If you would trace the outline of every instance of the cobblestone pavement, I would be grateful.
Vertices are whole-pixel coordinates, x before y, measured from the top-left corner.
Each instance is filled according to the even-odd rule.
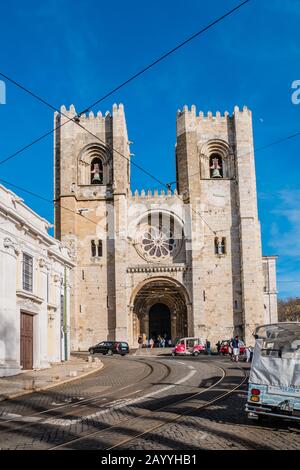
[[[104,358],[104,369],[86,378],[45,392],[37,393],[0,403],[0,449],[50,449],[57,446],[64,449],[104,449],[116,446],[125,449],[157,449],[161,450],[180,449],[300,449],[299,425],[287,424],[282,421],[262,424],[247,421],[244,409],[246,397],[246,387],[237,390],[225,398],[204,409],[197,410],[201,405],[238,385],[244,376],[243,368],[237,367],[226,359],[212,357],[208,358],[127,357],[123,358]],[[151,432],[139,437],[134,437],[149,429]],[[183,414],[177,421],[171,422],[176,416]],[[7,421],[13,416],[14,421]]]

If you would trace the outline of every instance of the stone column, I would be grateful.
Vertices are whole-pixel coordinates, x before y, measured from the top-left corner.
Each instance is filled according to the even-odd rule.
[[[39,286],[39,291],[35,293],[44,300],[43,301],[39,308],[38,319],[34,317],[34,337],[39,337],[37,342],[34,338],[34,343],[36,343],[37,349],[40,352],[34,356],[34,362],[33,367],[45,368],[49,367],[48,356],[48,319],[47,296],[47,274],[49,266],[44,259],[40,258],[40,259],[36,261],[36,265],[35,274],[37,278],[38,276],[40,281]],[[49,283],[51,283],[51,276],[49,276]]]
[[[17,255],[18,251],[15,245],[9,237],[0,240],[0,271],[2,274],[0,280],[0,366],[0,376],[7,376],[16,374],[20,372],[20,318],[19,311],[16,304],[16,281]]]
[[[115,213],[115,308],[116,320],[115,339],[121,341],[128,341],[127,318],[127,309],[126,286],[127,275],[126,271],[127,263],[127,242],[126,237],[127,233],[126,226],[127,216],[126,218],[127,208],[127,203],[125,195],[115,195],[114,201]]]
[[[258,218],[256,186],[251,112],[246,108],[241,112],[236,106],[234,114],[234,120],[236,144],[236,160],[238,183],[238,200],[240,212],[240,227],[241,275],[243,295],[244,337],[246,344],[253,344],[253,339],[252,332],[258,324],[262,324],[264,320],[263,280],[262,271],[262,262],[261,243],[260,226]]]

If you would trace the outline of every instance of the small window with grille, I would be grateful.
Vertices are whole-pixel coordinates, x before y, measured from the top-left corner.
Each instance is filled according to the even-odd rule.
[[[27,291],[32,292],[33,290],[33,257],[25,253],[23,253],[23,268],[22,279],[23,289]]]

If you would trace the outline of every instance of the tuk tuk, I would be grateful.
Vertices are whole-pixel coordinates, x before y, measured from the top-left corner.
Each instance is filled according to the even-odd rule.
[[[172,356],[181,355],[192,355],[196,356],[205,351],[205,343],[203,339],[198,337],[185,337],[187,338],[182,338],[178,340],[175,346],[172,350]]]
[[[291,419],[300,421],[300,322],[283,322],[274,324],[264,325],[255,329],[254,336],[256,340],[250,372],[246,410],[248,414],[249,418],[261,418],[266,415],[271,416]]]

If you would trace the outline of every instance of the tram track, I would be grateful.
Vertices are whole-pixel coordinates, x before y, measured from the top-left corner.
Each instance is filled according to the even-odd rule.
[[[106,392],[104,397],[103,392],[84,399],[80,399],[64,403],[60,405],[57,405],[35,413],[30,413],[5,420],[0,420],[0,436],[5,433],[12,432],[39,424],[39,420],[31,423],[26,422],[26,419],[35,418],[57,411],[60,412],[53,417],[54,420],[59,416],[64,416],[63,409],[73,407],[77,405],[80,406],[96,405],[98,400],[103,400],[112,395],[116,394],[115,389],[110,392]],[[147,366],[149,370],[147,374],[142,377],[135,382],[135,386],[151,377],[154,371],[154,368],[152,363],[148,361],[142,361],[143,365]],[[16,422],[20,423],[21,420],[25,420],[16,426],[4,429],[1,429],[5,425]],[[121,392],[133,386],[131,382],[117,390]],[[108,406],[116,399],[114,398],[110,401],[105,401],[104,406]],[[169,367],[162,379],[164,380],[170,373]],[[129,361],[141,363],[141,361],[133,359]],[[125,398],[132,393],[121,397],[119,399]],[[41,390],[38,394],[44,394]],[[101,372],[107,367],[106,364]]]
[[[211,400],[207,401],[208,402],[197,407],[193,411],[189,410],[183,413],[179,413],[172,418],[166,423],[157,424],[138,434],[130,438],[125,439],[112,446],[106,448],[103,450],[111,450],[119,448],[125,445],[125,444],[129,444],[142,437],[144,437],[157,430],[170,425],[177,421],[181,418],[189,415],[193,412],[197,411],[198,412],[203,409],[205,409],[214,404],[229,396],[241,387],[246,382],[247,378],[247,374],[244,373],[244,376],[241,382],[232,389]],[[221,379],[224,380],[225,376]],[[215,387],[216,385],[212,386]]]
[[[108,433],[120,432],[120,427],[125,423],[129,434],[133,432],[133,425],[145,425],[145,420],[149,418],[153,420],[158,420],[154,415],[156,413],[167,413],[172,414],[165,423],[165,416],[160,418],[163,422],[157,423],[140,432],[137,431],[135,435],[119,441],[114,444],[103,447],[92,447],[103,450],[108,450],[120,447],[150,433],[155,430],[169,425],[176,421],[181,417],[209,406],[228,396],[244,384],[248,377],[244,374],[242,381],[232,388],[211,400],[209,400],[202,404],[193,408],[193,410],[187,410],[174,415],[174,407],[185,405],[190,405],[193,400],[200,396],[211,392],[228,377],[224,368],[219,366],[214,365],[221,373],[221,377],[210,386],[195,393],[190,394],[189,396],[166,405],[151,409],[138,416],[121,421],[114,425],[108,426],[104,429],[93,431],[79,437],[75,437],[67,441],[48,448],[48,450],[61,450],[69,448],[74,449],[74,443],[76,447],[79,443],[79,448],[89,448],[89,440],[96,437],[99,439],[108,437]],[[83,447],[82,444],[87,444]],[[146,399],[148,396],[142,398]]]

